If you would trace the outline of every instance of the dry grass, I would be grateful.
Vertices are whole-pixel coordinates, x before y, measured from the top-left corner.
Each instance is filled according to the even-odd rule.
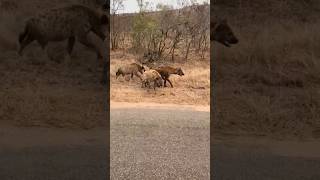
[[[13,53],[2,54],[0,66],[1,70],[1,83],[0,88],[2,89],[0,97],[0,118],[2,122],[13,124],[20,126],[38,126],[78,128],[90,128],[105,125],[105,104],[104,100],[105,94],[102,87],[99,83],[101,72],[92,71],[88,71],[89,67],[82,62],[75,63],[70,65],[65,63],[58,64],[49,60],[48,58],[42,57],[36,58],[32,57],[22,58]],[[94,59],[96,54],[92,53],[93,57],[87,59]],[[44,52],[39,51],[39,54]]]
[[[184,76],[172,75],[170,76],[170,80],[172,81],[174,88],[169,87],[165,88],[160,88],[156,89],[156,93],[154,93],[153,89],[148,90],[148,89],[141,88],[141,84],[140,80],[136,77],[132,80],[128,81],[120,76],[117,80],[115,75],[117,68],[123,64],[133,63],[137,58],[130,54],[124,51],[111,51],[111,64],[110,69],[111,77],[111,101],[124,102],[140,102],[167,103],[197,105],[210,105],[210,66],[207,60],[203,61],[199,61],[198,59],[193,59],[186,63],[177,63],[169,64],[175,67],[181,67],[185,74]]]
[[[240,10],[234,7],[232,15],[226,15],[240,40],[239,44],[229,49],[214,43],[214,57],[217,69],[217,100],[216,105],[218,118],[215,122],[216,132],[236,134],[242,133],[266,136],[279,136],[284,137],[288,136],[303,137],[318,137],[320,126],[319,116],[320,112],[320,96],[319,92],[320,72],[320,54],[318,50],[320,49],[320,22],[314,19],[309,19],[306,22],[303,17],[297,18],[293,15],[290,17],[289,11],[281,10],[282,16],[278,16],[269,11],[259,14],[260,11],[250,12],[250,15],[246,14],[244,9]]]
[[[106,125],[105,101],[105,95],[104,88],[99,82],[102,73],[100,68],[96,69],[97,64],[96,59],[96,54],[89,51],[78,43],[76,45],[71,62],[66,62],[64,58],[66,54],[66,42],[56,43],[50,43],[46,52],[41,49],[39,45],[35,42],[26,48],[22,57],[17,55],[17,44],[18,34],[23,30],[24,22],[28,17],[41,9],[48,8],[55,6],[61,6],[67,2],[64,1],[34,1],[12,1],[6,5],[7,9],[0,9],[0,48],[1,52],[0,57],[0,123],[7,123],[19,126],[37,126],[75,128],[90,128]],[[19,9],[14,12],[10,10],[15,7]],[[15,2],[18,6],[11,4]],[[50,58],[46,57],[48,52]]]

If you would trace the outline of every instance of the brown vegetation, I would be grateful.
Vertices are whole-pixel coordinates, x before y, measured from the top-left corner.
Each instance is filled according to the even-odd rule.
[[[210,99],[210,72],[209,49],[209,5],[194,5],[175,10],[162,6],[158,12],[147,12],[143,11],[135,14],[119,14],[113,13],[111,17],[111,73],[111,100],[123,102],[146,102],[183,104],[202,105],[209,105]],[[169,78],[171,82],[175,84],[174,88],[158,88],[156,94],[148,92],[141,88],[139,79],[125,83],[121,83],[122,79],[117,81],[114,75],[118,67],[133,62],[138,62],[143,64],[147,68],[158,69],[165,66],[178,67],[182,67],[178,73],[182,75],[182,68],[185,75],[180,77],[173,76]],[[180,69],[170,69],[170,73],[176,73],[175,71]],[[115,4],[112,8],[117,9],[119,5]],[[164,79],[168,80],[169,75]]]
[[[287,0],[283,1],[270,0],[266,1],[251,0],[246,2],[242,1],[216,1],[214,12],[218,16],[227,18],[234,32],[239,39],[239,43],[231,48],[226,48],[217,43],[213,43],[212,57],[216,68],[216,96],[214,105],[216,109],[215,132],[235,134],[241,133],[265,136],[272,136],[319,137],[320,127],[320,96],[319,92],[320,72],[319,60],[320,38],[320,22],[316,17],[320,16],[317,10],[320,6],[317,1],[291,1]]]

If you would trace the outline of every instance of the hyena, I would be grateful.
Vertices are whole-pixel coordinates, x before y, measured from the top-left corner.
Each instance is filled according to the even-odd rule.
[[[164,87],[168,87],[166,86],[166,82],[167,80],[170,84],[173,89],[173,86],[170,80],[169,79],[170,75],[172,74],[176,74],[183,77],[184,73],[180,67],[179,68],[175,68],[168,66],[164,66],[162,67],[155,68],[156,71],[160,73],[161,76],[164,81]]]
[[[71,54],[76,40],[88,47],[94,48],[97,52],[99,56],[104,58],[104,77],[101,83],[106,83],[107,66],[107,57],[106,46],[104,42],[109,21],[108,16],[103,13],[82,5],[71,5],[71,6],[47,10],[27,20],[24,31],[19,36],[20,47],[18,52],[21,56],[25,47],[35,40],[41,45],[42,49],[45,49],[49,41],[59,41],[68,40],[67,50],[69,54]]]
[[[145,71],[145,70],[144,66],[140,65],[136,63],[133,63],[129,64],[119,67],[116,73],[116,78],[121,75],[124,76],[128,74],[132,75],[131,76],[132,79],[134,75],[138,77],[142,80],[141,74],[142,75]]]
[[[210,40],[212,41],[216,41],[226,46],[226,47],[230,47],[232,43],[233,44],[237,44],[238,42],[238,40],[234,34],[232,30],[225,19],[222,20],[212,21],[210,25],[211,31],[210,36]]]
[[[163,82],[162,83],[162,78],[158,71],[152,69],[145,71],[142,76],[142,86],[140,87],[144,88],[142,87],[147,87],[147,85],[150,89],[151,88],[151,84],[153,81],[153,87],[155,92],[156,87],[161,87]]]

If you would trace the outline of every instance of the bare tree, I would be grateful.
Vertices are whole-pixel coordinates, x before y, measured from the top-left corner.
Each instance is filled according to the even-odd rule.
[[[111,43],[111,50],[113,50],[118,49],[119,43],[119,37],[120,31],[119,33],[120,28],[117,28],[119,24],[119,21],[116,20],[118,15],[118,11],[121,10],[123,10],[124,7],[123,2],[126,0],[112,0],[111,3],[111,29],[110,37]]]
[[[131,15],[126,15],[114,16],[120,18],[115,20],[119,23],[119,28],[114,29],[111,31],[121,31],[121,33],[113,33],[114,39],[117,39],[117,42],[122,42],[121,45],[124,44],[125,39],[130,40],[131,48],[136,54],[144,53],[144,57],[148,58],[152,61],[169,58],[174,61],[177,54],[183,53],[185,61],[189,58],[190,52],[193,52],[203,58],[205,54],[209,51],[209,39],[210,30],[209,26],[210,18],[209,10],[210,8],[209,4],[198,5],[197,1],[182,0],[182,5],[189,5],[180,9],[176,10],[172,6],[163,4],[156,4],[157,11],[151,11],[150,4],[144,0],[137,0],[139,8],[139,13]],[[114,47],[119,46],[119,43],[114,43]]]

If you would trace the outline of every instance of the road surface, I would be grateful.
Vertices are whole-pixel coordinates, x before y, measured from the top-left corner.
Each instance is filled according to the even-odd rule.
[[[209,157],[209,114],[208,109],[179,106],[162,106],[152,105],[144,106],[119,104],[112,107],[111,116],[111,179],[128,179],[132,180],[139,179],[197,179],[202,180],[209,179],[210,174]],[[49,180],[54,179],[65,180],[84,180],[91,179],[98,180],[106,179],[107,170],[105,129],[77,130],[54,129],[48,128],[21,128],[0,126],[0,180]],[[213,148],[214,165],[212,173],[217,180],[277,180],[290,179],[315,180],[320,179],[320,144],[314,146],[317,142],[295,142],[291,143],[273,142],[261,143],[260,138],[255,141],[232,140],[228,138],[216,138]]]
[[[132,180],[151,179],[199,179],[204,180],[210,178],[210,130],[209,126],[210,118],[209,107],[196,109],[192,107],[178,106],[163,106],[145,105],[142,107],[137,105],[133,106],[119,105],[111,104],[112,109],[111,114],[111,179],[128,179]]]
[[[112,121],[111,124],[111,179],[145,179],[156,178],[193,179],[197,178],[204,179],[208,179],[209,175],[209,112],[204,112],[197,109],[193,110],[186,108],[180,108],[178,111],[170,110],[164,107],[149,108],[134,108],[129,106],[126,108],[118,108],[112,109],[111,116]],[[107,138],[105,129],[77,130],[29,127],[25,128],[1,125],[0,130],[0,180],[89,180],[102,180],[106,179],[107,168],[106,149]]]

